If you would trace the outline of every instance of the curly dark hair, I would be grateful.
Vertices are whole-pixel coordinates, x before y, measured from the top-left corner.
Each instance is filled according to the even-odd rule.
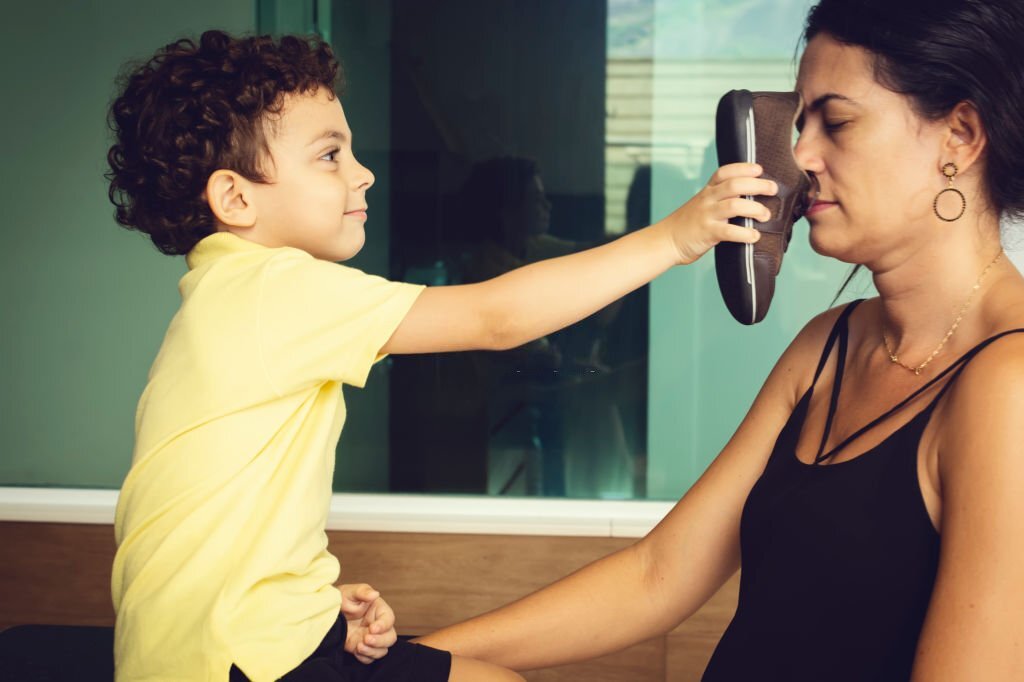
[[[221,31],[206,31],[197,42],[183,38],[164,47],[142,65],[130,65],[119,79],[120,94],[111,106],[108,122],[117,139],[108,152],[109,200],[116,206],[115,219],[124,227],[147,234],[162,254],[186,255],[199,240],[215,232],[215,219],[204,195],[207,179],[218,169],[230,169],[255,182],[265,182],[264,162],[270,158],[267,136],[283,106],[285,94],[314,92],[323,85],[335,93],[340,86],[340,68],[329,45],[318,38],[286,36],[277,41],[269,36],[235,38]]]

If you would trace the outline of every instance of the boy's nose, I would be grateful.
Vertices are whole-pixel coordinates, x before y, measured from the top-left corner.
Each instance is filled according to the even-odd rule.
[[[366,190],[370,188],[375,183],[375,176],[369,169],[357,162],[355,171],[352,177],[352,181],[355,189]]]

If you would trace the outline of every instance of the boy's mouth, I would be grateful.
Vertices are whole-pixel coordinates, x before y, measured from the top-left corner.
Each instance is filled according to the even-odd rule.
[[[365,220],[367,219],[367,206],[356,210],[346,212],[344,215]]]

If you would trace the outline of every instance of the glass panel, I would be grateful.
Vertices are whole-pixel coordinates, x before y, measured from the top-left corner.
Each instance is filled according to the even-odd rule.
[[[648,495],[657,499],[677,499],[700,475],[736,429],[768,373],[791,339],[812,316],[829,307],[849,268],[841,263],[817,256],[809,247],[806,221],[798,221],[776,288],[770,312],[762,323],[748,327],[736,323],[722,304],[714,270],[714,258],[708,257],[689,267],[676,269],[652,283],[650,362],[658,370],[651,373],[649,427]],[[795,79],[794,52],[811,0],[690,0],[686,2],[655,0],[653,116],[654,146],[653,201],[656,216],[665,214],[704,183],[717,166],[714,148],[714,115],[719,96],[731,89],[792,90]],[[873,295],[867,278],[849,287],[847,297]]]
[[[725,0],[494,1],[452,0],[430,4],[410,0],[370,3],[320,0],[287,19],[330,36],[345,68],[347,87],[342,100],[353,129],[357,154],[376,174],[367,248],[352,264],[397,279],[439,285],[483,281],[520,265],[595,245],[661,218],[700,188],[714,169],[713,124],[716,101],[729,88],[791,90],[796,46],[809,0]],[[340,444],[336,490],[433,492],[570,497],[676,499],[697,478],[737,425],[774,361],[805,320],[828,306],[845,270],[810,253],[801,224],[767,321],[751,329],[740,326],[727,315],[715,283],[712,257],[676,271],[569,329],[511,351],[391,357],[377,367],[366,391],[347,391],[351,417]],[[261,18],[283,14],[261,6]]]

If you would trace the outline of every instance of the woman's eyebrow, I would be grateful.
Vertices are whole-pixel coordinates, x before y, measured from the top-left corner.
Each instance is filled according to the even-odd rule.
[[[823,107],[828,101],[835,100],[839,100],[856,106],[860,106],[855,100],[837,93],[827,93],[817,98],[805,108],[809,111],[816,111]]]

